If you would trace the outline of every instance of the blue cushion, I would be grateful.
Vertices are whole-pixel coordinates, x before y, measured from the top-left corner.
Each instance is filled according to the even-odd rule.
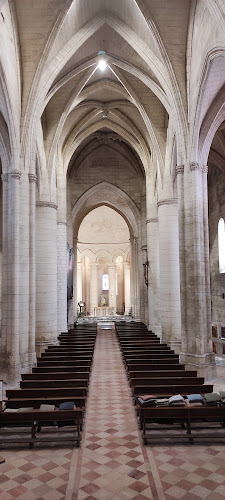
[[[204,399],[201,394],[190,394],[192,395],[187,395],[187,397],[190,403],[201,402],[201,404],[204,400]]]
[[[59,408],[59,410],[72,410],[74,407],[74,402],[63,402],[65,403],[60,403]]]

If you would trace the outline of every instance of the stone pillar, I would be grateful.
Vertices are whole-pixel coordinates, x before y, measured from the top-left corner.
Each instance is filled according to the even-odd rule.
[[[57,170],[57,202],[58,206],[57,215],[57,330],[59,335],[63,331],[67,331],[67,225],[66,218],[67,214],[66,177],[62,172],[60,164]]]
[[[131,306],[130,297],[130,266],[128,262],[124,262],[123,264],[124,270],[124,288],[125,306],[125,315],[128,315]]]
[[[2,317],[1,340],[1,366],[7,352],[7,342],[9,342],[9,339],[7,335],[8,304],[8,182],[9,174],[2,174],[2,198],[3,196],[2,205],[3,203],[2,210]],[[2,369],[3,372],[3,366]]]
[[[98,306],[98,294],[97,275],[97,263],[91,263],[90,266],[90,315],[93,316],[94,316],[94,308]]]
[[[161,337],[162,333],[160,315],[160,279],[159,256],[159,245],[158,222],[158,217],[152,217],[146,220],[147,228],[147,240],[148,262],[148,296],[149,318],[149,329]]]
[[[180,281],[179,264],[178,215],[177,200],[173,199],[166,199],[158,202],[159,234],[160,275],[160,288],[161,310],[162,332],[162,340],[172,347],[176,352],[180,352],[181,340],[181,324],[180,301]]]
[[[108,265],[109,283],[109,307],[112,307],[113,309],[113,314],[117,313],[116,312],[116,273],[117,269],[115,264],[110,264]]]
[[[20,245],[19,247],[20,239],[20,181],[21,173],[16,170],[10,173],[8,179],[8,191],[7,196],[8,206],[8,210],[7,229],[8,236],[7,247],[8,254],[7,259],[8,270],[7,271],[7,291],[8,297],[7,301],[8,305],[7,318],[7,335],[6,350],[3,356],[3,378],[5,378],[9,384],[15,384],[20,376],[19,334],[19,306],[20,284],[19,280],[20,268]],[[6,197],[4,197],[4,204],[6,200]]]
[[[154,185],[152,181],[153,175],[150,169],[146,176],[146,212],[147,216],[146,220],[147,238],[148,273],[148,300],[149,318],[148,327],[161,338],[162,333],[161,324],[160,295],[160,277],[159,254],[159,241],[158,218],[158,211]]]
[[[78,283],[77,278],[78,278],[77,273],[77,245],[78,239],[74,237],[73,242],[74,259],[73,278],[73,316],[74,320],[77,318],[78,312],[79,309],[77,304],[78,304],[77,284]]]
[[[82,262],[77,262],[77,303],[81,301],[82,301]]]
[[[35,340],[36,334],[36,188],[37,176],[33,174],[29,174],[29,186],[30,190],[29,205],[29,230],[30,228],[29,237],[30,235],[29,246],[30,263],[29,270],[29,330],[28,351],[28,355],[29,363],[31,367],[35,364],[36,360]]]
[[[57,232],[57,206],[53,203],[45,201],[37,201],[36,220],[36,228],[37,232],[36,237],[37,245],[36,282],[37,286],[36,291],[36,347],[37,357],[45,349],[48,344],[57,344],[57,242],[56,238]]]
[[[184,231],[185,242],[184,259],[184,270],[182,278],[185,282],[186,293],[185,298],[182,303],[184,310],[182,314],[183,327],[182,330],[182,348],[181,359],[186,365],[188,369],[197,369],[200,376],[204,376],[209,379],[213,377],[215,372],[215,366],[214,355],[212,351],[211,328],[211,314],[209,280],[209,272],[208,225],[207,194],[207,169],[201,166],[196,162],[192,162],[184,173],[185,177],[184,185],[189,187],[185,189],[184,204],[184,218],[185,222]]]
[[[134,236],[130,238],[131,252],[131,267],[130,271],[131,287],[131,300],[132,314],[134,318],[139,318],[140,316],[140,302],[139,279],[138,272],[139,266],[138,243],[138,238]]]

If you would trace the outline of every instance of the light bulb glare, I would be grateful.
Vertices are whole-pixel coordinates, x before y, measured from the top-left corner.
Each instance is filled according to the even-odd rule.
[[[98,68],[102,71],[105,71],[107,66],[107,64],[105,60],[106,59],[100,59],[98,64]]]

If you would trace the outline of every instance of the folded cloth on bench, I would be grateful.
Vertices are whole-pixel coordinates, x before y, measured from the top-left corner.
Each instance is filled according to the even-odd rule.
[[[201,402],[199,403],[204,403],[204,399],[202,395],[200,394],[189,394],[191,395],[187,395],[187,396],[189,403],[196,403]]]
[[[206,405],[209,406],[217,406],[217,405],[221,400],[221,398],[219,394],[215,393],[208,393],[204,395],[204,397],[206,401]]]
[[[59,410],[73,410],[74,408],[74,402],[69,401],[67,402],[60,403],[59,408]]]
[[[41,404],[40,407],[40,409],[38,410],[43,411],[54,411],[55,407],[55,405],[45,404]]]
[[[204,405],[200,402],[189,402],[189,400],[187,399],[185,399],[185,406],[189,407],[190,408],[201,407]]]
[[[172,406],[184,406],[185,404],[183,396],[182,397],[179,393],[178,395],[175,395],[169,398],[169,405]]]
[[[143,401],[150,400],[148,399],[152,399],[156,400],[156,396],[152,395],[142,395],[140,396]]]
[[[138,402],[143,406],[156,406],[156,398],[152,398],[145,400],[143,400],[141,396],[137,398]]]
[[[18,412],[22,412],[22,413],[31,411],[35,408],[31,407],[22,407],[18,409]]]
[[[168,406],[169,404],[169,398],[157,398],[156,403],[157,406]]]
[[[5,408],[4,411],[4,413],[8,413],[12,412],[13,413],[18,412],[18,409],[16,408]]]

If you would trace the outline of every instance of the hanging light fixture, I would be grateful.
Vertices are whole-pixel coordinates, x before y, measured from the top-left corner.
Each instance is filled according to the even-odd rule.
[[[105,71],[107,67],[107,64],[106,55],[105,51],[99,51],[98,54],[99,58],[98,67],[101,71]]]

